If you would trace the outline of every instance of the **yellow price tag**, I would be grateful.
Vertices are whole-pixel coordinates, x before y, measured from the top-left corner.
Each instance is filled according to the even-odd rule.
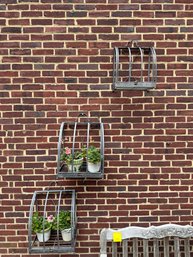
[[[122,236],[121,232],[113,232],[113,242],[122,242]]]

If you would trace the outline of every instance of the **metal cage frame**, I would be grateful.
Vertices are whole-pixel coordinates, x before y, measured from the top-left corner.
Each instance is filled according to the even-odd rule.
[[[75,251],[76,237],[76,205],[75,196],[76,198],[75,190],[59,190],[51,190],[35,191],[32,198],[29,212],[28,231],[29,253],[66,253]],[[66,196],[67,197],[67,201],[70,202],[71,224],[71,241],[67,242],[63,241],[58,227],[56,231],[51,231],[51,239],[46,242],[45,240],[45,236],[43,236],[43,242],[39,242],[36,235],[33,234],[32,229],[32,222],[33,212],[40,210],[40,205],[38,205],[38,201],[45,203],[44,207],[42,204],[41,206],[43,209],[43,218],[46,218],[47,212],[50,212],[48,204],[49,200],[54,204],[56,200],[58,204],[51,207],[54,208],[55,206],[55,215],[58,215],[61,209],[62,210],[67,207],[60,205],[60,201]],[[44,201],[40,200],[39,196],[43,197]],[[52,197],[58,195],[58,199]],[[44,224],[43,227],[44,229]]]
[[[59,137],[58,142],[58,150],[57,171],[57,177],[60,178],[64,178],[62,177],[69,178],[95,178],[95,179],[99,178],[103,178],[104,174],[104,128],[103,123],[99,122],[92,122],[88,120],[86,121],[67,122],[63,122],[60,127]],[[89,173],[87,164],[84,164],[81,172],[74,172],[73,161],[72,162],[72,168],[73,172],[62,172],[62,169],[64,169],[64,165],[65,164],[61,165],[61,160],[62,142],[64,137],[65,139],[65,126],[70,124],[73,128],[72,150],[72,156],[74,153],[75,149],[76,137],[77,131],[79,126],[84,126],[86,130],[87,135],[86,136],[86,146],[87,156],[88,154],[88,149],[90,145],[90,132],[93,127],[99,129],[100,142],[100,144],[101,166],[99,172],[95,173]]]
[[[133,42],[134,47],[115,47],[114,49],[113,66],[113,84],[112,89],[115,90],[119,89],[120,90],[146,90],[155,88],[157,80],[157,63],[156,52],[154,47],[142,47],[138,46],[137,42]],[[128,74],[127,81],[121,81],[119,76],[120,72],[120,56],[121,54],[125,55],[127,54],[129,59],[128,68]],[[135,61],[133,57],[134,52],[135,53],[138,52],[140,57],[140,79],[138,80],[133,77],[132,76],[132,67]],[[145,52],[147,57],[148,54],[148,56],[147,81],[144,81],[144,69],[143,71],[144,60]]]

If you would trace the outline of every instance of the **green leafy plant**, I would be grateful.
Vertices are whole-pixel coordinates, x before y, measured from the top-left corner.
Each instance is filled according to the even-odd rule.
[[[90,162],[94,164],[99,163],[101,161],[101,157],[100,150],[98,149],[94,146],[90,146],[88,149],[87,154],[88,162]]]
[[[87,156],[87,148],[84,144],[82,148],[81,147],[82,156],[85,160]]]
[[[82,159],[83,157],[82,152],[80,151],[74,151],[74,153],[72,153],[71,149],[67,147],[65,147],[62,152],[61,156],[61,160],[65,161],[67,164],[71,164],[73,160],[75,160]]]
[[[58,229],[62,231],[62,230],[71,228],[71,215],[70,211],[60,211],[59,213],[54,220],[53,225],[53,230],[57,230]]]
[[[48,218],[41,216],[40,216],[38,212],[35,212],[32,217],[32,231],[35,233],[39,233],[47,230],[52,228],[52,226],[54,219],[53,215],[48,216]]]

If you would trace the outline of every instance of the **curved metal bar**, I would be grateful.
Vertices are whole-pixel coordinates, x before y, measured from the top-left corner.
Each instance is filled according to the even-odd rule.
[[[152,70],[153,74],[153,78],[152,78],[154,83],[155,82],[157,81],[157,59],[156,55],[155,48],[151,47],[152,54],[153,64],[152,65],[153,69],[152,67],[153,71]]]
[[[138,47],[140,52],[141,60],[141,77],[140,82],[143,82],[143,52],[141,47]]]
[[[58,203],[57,208],[57,217],[56,215],[57,219],[57,238],[58,246],[59,248],[60,244],[59,240],[60,242],[59,237],[59,220],[60,206],[61,198],[62,194],[62,190],[58,191],[60,192],[59,195]]]
[[[129,84],[131,80],[132,66],[132,56],[130,47],[128,47],[129,57]]]
[[[114,47],[113,60],[113,91],[115,89],[116,77],[116,52]]]
[[[64,128],[65,122],[63,122],[60,127],[59,137],[58,142],[58,152],[57,167],[57,173],[59,173],[60,169],[60,163],[61,149],[62,140]]]
[[[153,71],[153,67],[150,66],[152,66],[151,63],[152,55],[152,51],[150,47],[150,50],[148,54],[148,82],[151,82],[150,78],[151,68]],[[153,74],[152,75],[153,77]]]
[[[149,63],[151,63],[151,68],[150,68],[148,76],[149,80],[152,84],[156,83],[157,79],[157,66],[156,53],[154,48],[152,47],[150,47],[149,58],[151,54],[151,60],[149,60]],[[152,76],[150,80],[150,71],[152,72]]]
[[[89,146],[90,132],[90,122],[88,122],[87,125],[87,157],[86,155],[87,159],[88,161],[88,150]],[[86,173],[88,173],[88,164],[86,164]]]
[[[150,47],[150,52],[151,58],[150,62],[151,64],[151,73],[152,73],[150,81],[153,83],[154,79],[154,67],[155,69],[154,62],[154,54],[153,49],[154,48]]]
[[[100,129],[101,143],[101,147],[100,152],[101,150],[101,158],[102,156],[101,160],[102,158],[101,165],[101,171],[105,170],[104,169],[104,128],[103,123],[100,123]]]
[[[75,237],[75,233],[76,227],[75,229],[76,219],[75,202],[75,190],[72,190],[71,205],[71,211],[72,209],[71,214],[71,226],[72,228],[71,233],[73,239]]]
[[[73,173],[74,163],[74,155],[75,149],[74,151],[75,147],[75,140],[76,136],[77,126],[78,122],[75,122],[74,125],[73,139],[72,146],[72,161],[71,168]]]
[[[45,233],[44,235],[45,229],[45,222],[46,214],[45,216],[46,212],[47,202],[48,201],[49,191],[47,191],[46,195],[44,208],[43,217],[43,246],[45,249]]]
[[[29,215],[28,226],[28,234],[29,252],[31,252],[32,246],[32,220],[33,212],[34,204],[36,200],[36,198],[37,192],[35,191],[33,195],[30,207]]]
[[[115,48],[116,54],[116,82],[118,82],[119,78],[119,51],[118,47]]]
[[[114,52],[113,67],[113,89],[117,88],[116,87],[116,83],[118,82],[119,78],[119,51],[118,47],[116,47],[114,48]]]
[[[73,139],[72,146],[72,155],[74,156],[75,140],[77,127],[78,122],[75,122],[74,125]]]

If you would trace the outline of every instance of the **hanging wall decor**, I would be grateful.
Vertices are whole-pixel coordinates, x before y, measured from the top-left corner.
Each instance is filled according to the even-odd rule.
[[[69,178],[102,178],[104,173],[104,132],[103,123],[99,122],[92,121],[87,118],[79,117],[76,122],[64,122],[61,124],[58,143],[58,153],[57,174],[58,179],[62,177]],[[80,116],[84,116],[84,114],[80,114]]]
[[[114,47],[113,74],[113,90],[146,90],[155,88],[157,79],[157,66],[156,53],[154,47],[140,47],[136,41],[131,42],[131,46],[121,47]],[[132,44],[133,43],[133,47]]]
[[[33,195],[30,207],[28,227],[29,253],[57,253],[74,252],[75,248],[76,238],[76,213],[75,194],[75,190],[45,190],[43,191],[35,191]]]

